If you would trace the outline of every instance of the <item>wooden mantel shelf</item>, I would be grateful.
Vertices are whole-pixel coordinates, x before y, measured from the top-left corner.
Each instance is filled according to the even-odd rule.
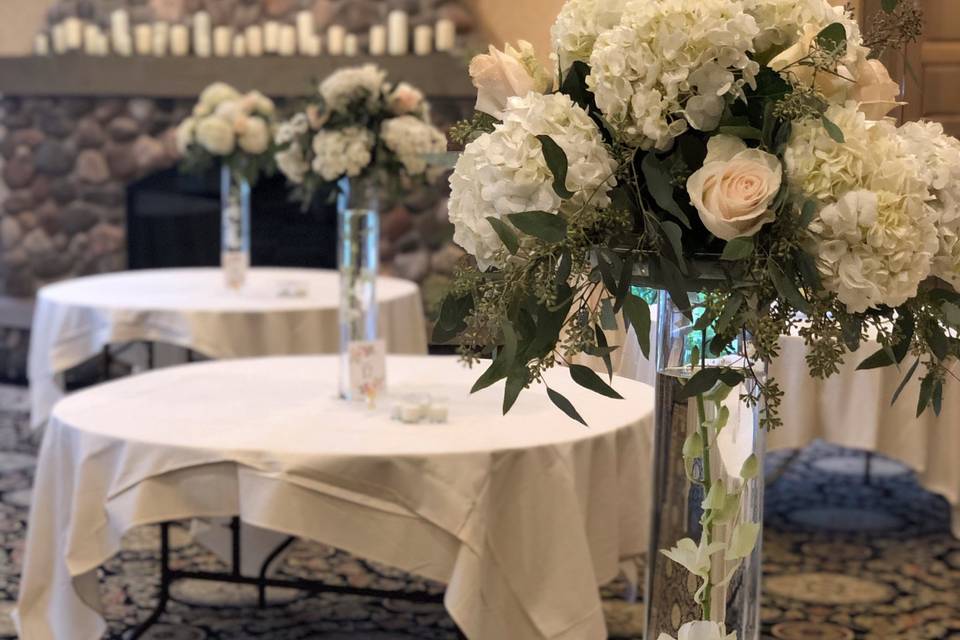
[[[207,58],[185,57],[91,57],[82,55],[0,58],[0,94],[7,96],[107,96],[171,98],[194,98],[213,81],[224,81],[243,91],[257,89],[272,97],[299,97],[309,94],[316,82],[339,68],[372,62],[386,70],[391,81],[407,81],[432,98],[467,98],[475,95],[464,61],[454,56],[438,53],[426,56],[374,57],[363,56]]]

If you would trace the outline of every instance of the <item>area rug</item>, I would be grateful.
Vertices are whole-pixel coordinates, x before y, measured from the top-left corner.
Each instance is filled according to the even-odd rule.
[[[960,640],[960,543],[949,535],[949,508],[943,499],[920,488],[910,471],[897,463],[875,456],[868,465],[865,454],[819,443],[799,452],[780,452],[768,456],[767,520],[763,542],[764,572],[763,628],[765,640]],[[151,640],[305,640],[443,640],[456,637],[453,624],[441,606],[333,595],[310,596],[291,590],[271,589],[267,609],[256,608],[256,592],[250,587],[184,581],[176,585],[167,615],[145,637]],[[0,387],[0,638],[16,637],[8,615],[15,601],[37,444],[26,426],[26,403],[23,388]],[[157,527],[144,527],[126,536],[121,554],[103,567],[101,585],[111,636],[117,637],[148,615],[156,602],[158,539]],[[297,542],[280,567],[281,573],[354,586],[439,592],[443,587],[313,542]],[[619,581],[602,589],[611,638],[642,638],[643,604],[624,600],[625,584]],[[191,542],[184,527],[176,527],[172,536],[175,563],[208,569],[223,568],[215,556]]]

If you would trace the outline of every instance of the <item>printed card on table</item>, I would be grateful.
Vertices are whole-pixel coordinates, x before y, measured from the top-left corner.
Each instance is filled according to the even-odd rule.
[[[384,392],[386,384],[385,362],[386,358],[386,349],[384,339],[374,341],[356,341],[349,344],[348,349],[351,396],[355,398],[378,396]]]

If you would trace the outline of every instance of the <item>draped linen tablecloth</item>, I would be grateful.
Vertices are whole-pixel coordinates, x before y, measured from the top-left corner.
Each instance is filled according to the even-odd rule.
[[[960,383],[950,378],[945,385],[942,411],[939,417],[930,409],[917,419],[916,410],[920,384],[919,374],[906,386],[897,402],[891,406],[891,400],[907,369],[893,367],[861,371],[855,370],[861,361],[881,348],[875,341],[865,341],[857,352],[848,354],[841,365],[839,373],[825,380],[819,380],[810,376],[806,361],[807,347],[800,336],[780,336],[781,355],[770,367],[770,372],[785,393],[781,407],[782,426],[766,435],[767,450],[802,448],[819,439],[841,446],[879,453],[902,462],[916,471],[918,480],[925,488],[946,498],[952,509],[952,526],[954,535],[960,538]],[[642,356],[632,329],[608,337],[610,344],[622,345],[623,351],[617,371],[619,375],[655,385],[656,365]],[[651,339],[651,359],[655,360],[656,340]],[[651,334],[655,337],[657,318],[653,313]],[[960,375],[960,367],[955,366],[954,371]]]
[[[337,353],[339,346],[339,279],[336,271],[311,269],[251,268],[245,286],[237,292],[225,288],[222,271],[213,267],[132,271],[78,278],[46,286],[39,291],[33,320],[28,366],[31,400],[31,423],[35,428],[44,425],[54,404],[64,395],[56,376],[94,356],[111,343],[142,341],[160,342],[188,348],[214,359],[276,355]],[[381,276],[377,281],[380,332],[390,353],[426,354],[426,332],[419,289],[414,282]]]
[[[322,542],[447,584],[445,607],[471,640],[538,639],[587,640],[607,638],[598,586],[616,577],[620,562],[646,552],[653,394],[649,386],[619,378],[615,384],[626,400],[610,400],[576,386],[563,369],[548,371],[548,384],[568,397],[590,424],[589,429],[567,418],[550,403],[542,386],[524,392],[508,416],[500,416],[502,383],[472,395],[468,391],[479,372],[465,369],[452,357],[391,356],[387,361],[391,398],[424,391],[449,400],[449,424],[404,424],[391,420],[386,400],[374,410],[333,399],[337,374],[336,357],[299,357],[210,362],[167,368],[105,384],[69,396],[55,407],[40,453],[15,621],[25,640],[94,640],[106,629],[98,607],[96,568],[118,551],[122,535],[134,526],[174,519],[236,515],[254,525]]]

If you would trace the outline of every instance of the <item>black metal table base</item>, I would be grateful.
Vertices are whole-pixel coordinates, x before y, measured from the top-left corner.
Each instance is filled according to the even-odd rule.
[[[170,600],[170,590],[174,582],[187,579],[253,585],[258,588],[258,604],[261,609],[267,606],[266,591],[271,587],[295,589],[311,593],[334,593],[381,599],[391,599],[422,603],[443,603],[443,594],[359,588],[329,584],[314,580],[287,578],[268,578],[267,574],[272,563],[296,540],[292,537],[288,538],[268,555],[262,564],[258,576],[245,576],[241,570],[241,552],[240,519],[235,517],[231,521],[232,553],[231,570],[222,572],[196,571],[172,568],[170,562],[170,522],[160,524],[160,581],[158,603],[155,609],[143,622],[123,636],[126,640],[140,639],[163,615]],[[458,637],[465,638],[459,631]]]

